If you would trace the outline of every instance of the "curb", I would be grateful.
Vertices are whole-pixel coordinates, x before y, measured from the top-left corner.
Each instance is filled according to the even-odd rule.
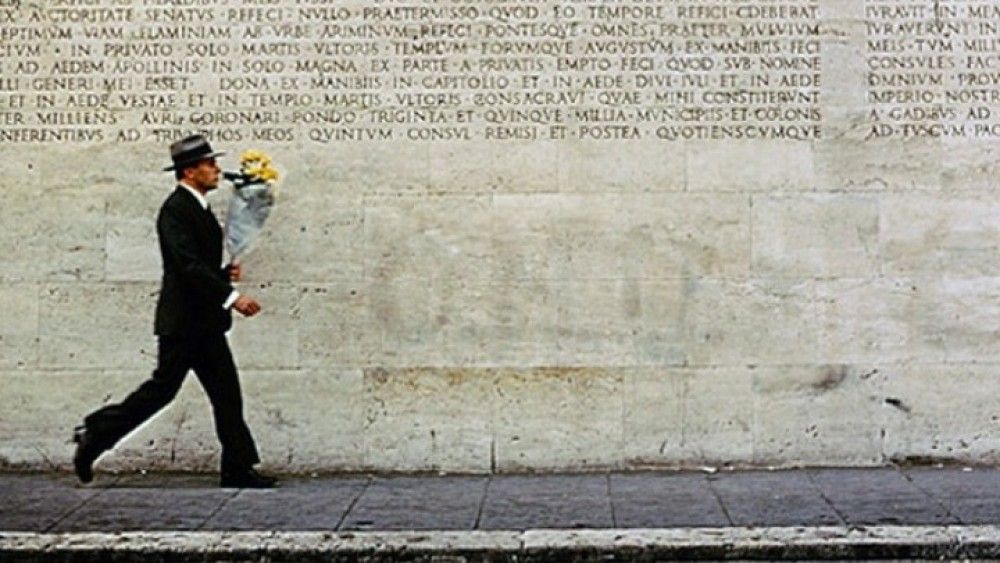
[[[667,559],[827,559],[880,558],[885,559],[994,558],[1000,556],[1000,526],[884,526],[878,527],[708,528],[572,530],[383,532],[148,532],[47,534],[0,532],[0,560],[7,562],[62,561],[331,561],[495,562],[576,561],[653,561]]]

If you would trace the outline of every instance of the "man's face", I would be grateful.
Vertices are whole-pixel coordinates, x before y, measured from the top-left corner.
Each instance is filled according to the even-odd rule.
[[[220,170],[215,158],[210,158],[199,161],[195,166],[188,168],[185,172],[185,177],[194,188],[204,192],[208,192],[217,188],[220,174]]]

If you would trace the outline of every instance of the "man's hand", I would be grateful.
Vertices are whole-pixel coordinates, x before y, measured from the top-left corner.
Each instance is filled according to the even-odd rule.
[[[233,304],[232,308],[234,309],[246,317],[251,317],[257,314],[261,309],[260,304],[254,299],[244,295],[240,295]]]
[[[236,282],[240,281],[242,274],[241,264],[233,261],[228,267],[229,278],[231,282]]]

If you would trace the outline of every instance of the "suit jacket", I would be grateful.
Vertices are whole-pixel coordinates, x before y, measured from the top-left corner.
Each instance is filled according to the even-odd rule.
[[[218,222],[211,212],[203,208],[193,195],[179,185],[162,205],[157,218],[157,230],[163,265],[162,285],[156,309],[154,333],[159,336],[179,337],[223,333],[232,326],[231,312],[222,306],[233,290],[226,268],[221,268],[223,234]]]

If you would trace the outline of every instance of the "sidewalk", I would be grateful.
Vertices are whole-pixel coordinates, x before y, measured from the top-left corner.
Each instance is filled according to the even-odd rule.
[[[303,542],[316,554],[316,542],[328,541],[328,546],[374,541],[385,550],[400,542],[410,556],[444,540],[451,550],[442,548],[427,557],[456,556],[457,544],[486,551],[463,551],[460,560],[509,560],[486,555],[507,553],[524,562],[526,540],[544,538],[550,549],[582,549],[606,559],[632,543],[659,557],[686,554],[725,559],[737,553],[748,558],[853,556],[898,557],[946,556],[965,557],[1000,555],[1000,468],[923,468],[833,469],[703,473],[681,472],[467,476],[462,475],[285,477],[277,489],[264,491],[219,489],[215,475],[98,475],[94,486],[82,487],[69,475],[0,473],[0,560],[26,558],[33,545],[55,550],[61,542],[78,546],[86,537],[99,544],[121,531],[142,531],[138,534],[113,536],[126,548],[132,542],[194,541],[203,548],[218,542],[260,548],[254,541]],[[762,545],[757,551],[732,551],[743,542]],[[229,560],[252,556],[253,552],[225,553]],[[702,551],[662,551],[698,545]],[[574,551],[574,560],[591,560]],[[260,532],[241,536],[231,531]]]

